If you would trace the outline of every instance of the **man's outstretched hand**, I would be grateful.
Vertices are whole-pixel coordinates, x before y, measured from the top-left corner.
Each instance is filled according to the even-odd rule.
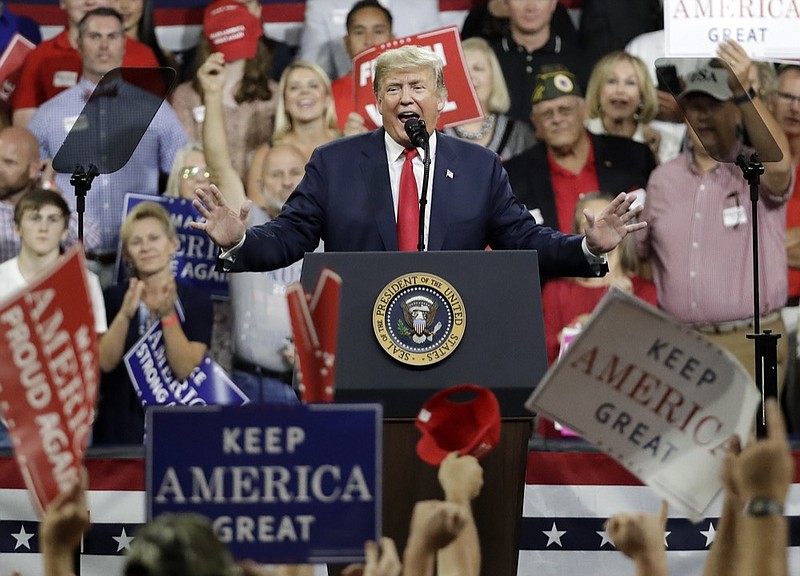
[[[588,249],[596,256],[609,252],[618,246],[624,237],[629,233],[645,228],[646,222],[636,222],[635,219],[643,209],[641,205],[631,210],[631,206],[637,197],[633,194],[627,194],[622,192],[597,215],[587,209],[583,211],[586,222],[585,231]]]
[[[192,201],[193,206],[205,220],[189,223],[192,228],[203,231],[210,237],[213,242],[223,250],[227,250],[237,245],[245,235],[248,216],[252,204],[251,200],[245,201],[238,213],[231,209],[226,202],[224,196],[216,186],[212,184],[208,193],[200,189],[195,190],[197,198]]]

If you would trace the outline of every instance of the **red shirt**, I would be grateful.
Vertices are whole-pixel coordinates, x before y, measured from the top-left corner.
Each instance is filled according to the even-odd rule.
[[[350,113],[355,111],[355,95],[353,77],[352,72],[333,81],[331,85],[331,91],[333,98],[337,116],[339,131],[343,132],[348,117]]]
[[[574,212],[578,201],[584,194],[600,190],[595,164],[595,156],[593,146],[590,139],[589,144],[589,152],[587,160],[581,171],[576,174],[564,168],[557,163],[549,151],[547,155],[555,201],[559,230],[563,232],[569,232],[573,231]]]
[[[786,229],[800,227],[800,166],[796,168],[795,185],[792,195],[787,201],[786,220]],[[788,267],[788,297],[796,297],[800,296],[800,269]]]
[[[82,69],[82,61],[80,53],[70,44],[66,28],[60,34],[38,45],[28,56],[24,64],[20,78],[12,98],[12,109],[36,108],[49,99],[77,83]],[[126,39],[126,47],[122,65],[126,67],[159,67],[158,62],[153,52],[147,45],[132,39]]]

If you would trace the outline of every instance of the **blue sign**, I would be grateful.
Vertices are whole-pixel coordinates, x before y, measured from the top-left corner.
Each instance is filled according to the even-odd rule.
[[[240,405],[247,403],[249,399],[231,380],[225,372],[216,362],[205,356],[201,362],[185,380],[178,380],[172,372],[167,361],[162,328],[160,322],[154,322],[135,345],[124,354],[124,360],[129,376],[142,404],[146,407],[157,405],[173,406]]]
[[[137,204],[144,201],[151,201],[162,205],[169,213],[176,230],[180,244],[172,263],[174,272],[177,279],[196,288],[210,293],[213,298],[228,299],[228,280],[226,274],[215,269],[218,249],[204,232],[192,228],[188,225],[200,217],[188,199],[138,194],[126,194],[124,208],[125,216]],[[118,255],[116,275],[118,283],[126,280],[126,273],[122,261]],[[121,246],[117,254],[122,254]]]
[[[380,538],[382,495],[382,407],[377,404],[315,404],[307,405],[251,405],[242,407],[156,408],[147,411],[147,486],[148,520],[166,512],[196,512],[211,519],[216,533],[236,558],[283,564],[362,561],[364,541]]]

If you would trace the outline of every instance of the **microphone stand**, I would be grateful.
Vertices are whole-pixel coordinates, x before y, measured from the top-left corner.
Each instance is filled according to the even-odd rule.
[[[429,143],[428,138],[425,138],[423,144],[424,155],[423,164],[424,169],[423,174],[422,188],[419,203],[420,204],[419,213],[418,244],[417,248],[419,252],[425,252],[425,235],[424,230],[426,207],[428,202],[427,195],[431,160],[430,157]]]
[[[736,161],[749,185],[752,208],[753,261],[754,327],[754,332],[745,336],[754,341],[756,385],[761,395],[761,405],[756,424],[757,437],[762,438],[767,436],[766,421],[766,415],[764,405],[766,398],[778,396],[777,373],[777,340],[782,336],[767,330],[762,334],[760,328],[759,264],[758,255],[758,224],[757,207],[759,196],[760,175],[764,173],[764,166],[759,160],[757,153],[753,153],[748,161],[741,153],[737,156]]]

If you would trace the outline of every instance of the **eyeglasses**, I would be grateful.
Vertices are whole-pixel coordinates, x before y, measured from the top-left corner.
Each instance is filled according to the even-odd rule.
[[[560,117],[570,117],[577,112],[580,105],[576,104],[570,105],[563,105],[545,110],[537,111],[534,112],[539,119],[544,122],[550,122],[554,120],[557,114]]]
[[[798,96],[784,92],[777,91],[775,92],[776,96],[783,100],[790,106],[797,104],[800,104],[800,96]]]
[[[184,167],[181,173],[181,178],[185,180],[192,178],[197,179],[209,179],[211,175],[207,167],[200,166]]]

